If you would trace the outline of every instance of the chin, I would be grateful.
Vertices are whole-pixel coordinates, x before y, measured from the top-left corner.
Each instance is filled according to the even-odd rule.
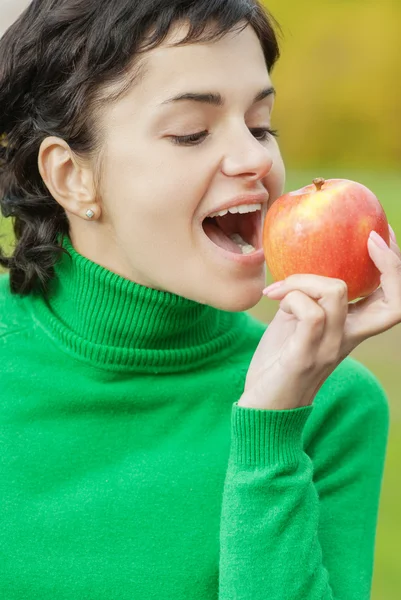
[[[246,289],[246,283],[243,283],[243,287],[237,287],[237,289],[232,288],[229,292],[225,291],[219,295],[215,293],[203,299],[202,303],[207,304],[221,310],[232,312],[241,312],[249,310],[256,306],[263,297],[262,291],[266,285],[262,284],[255,285],[250,288]]]

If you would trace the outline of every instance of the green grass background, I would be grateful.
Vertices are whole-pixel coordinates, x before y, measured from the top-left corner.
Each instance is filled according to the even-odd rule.
[[[398,600],[401,596],[401,570],[400,565],[401,517],[400,507],[401,503],[401,402],[400,395],[401,373],[401,325],[391,330],[368,340],[362,344],[353,352],[353,356],[366,365],[379,379],[388,395],[391,411],[391,424],[389,444],[379,516],[372,600]],[[390,172],[379,172],[349,171],[342,169],[319,169],[315,171],[292,171],[287,174],[286,190],[294,190],[311,182],[314,177],[337,178],[349,178],[360,182],[372,189],[380,200],[390,223],[401,241],[401,174]],[[278,304],[265,298],[249,312],[266,323],[272,319]],[[6,235],[1,242],[7,241],[7,246],[11,247],[12,239],[9,220],[0,221],[0,233]]]

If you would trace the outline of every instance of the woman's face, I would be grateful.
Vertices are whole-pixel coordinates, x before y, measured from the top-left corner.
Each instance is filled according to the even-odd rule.
[[[270,203],[282,194],[285,176],[283,163],[276,139],[269,134],[264,141],[260,128],[270,128],[274,97],[272,93],[254,104],[254,100],[261,90],[272,87],[260,43],[253,29],[248,26],[243,32],[228,35],[218,42],[167,48],[168,43],[181,39],[187,29],[177,27],[163,45],[147,53],[148,68],[144,78],[134,85],[128,95],[104,111],[102,119],[105,134],[100,193],[101,218],[95,221],[71,220],[71,238],[77,250],[95,262],[139,284],[173,293],[229,311],[248,310],[260,300],[265,282],[265,263],[253,264],[236,261],[237,253],[225,253],[210,240],[202,226],[203,218],[238,196],[265,193],[264,212],[267,204],[267,191]],[[192,100],[167,101],[184,93],[211,93],[222,96],[221,106]],[[194,142],[178,145],[174,137],[202,133]]]

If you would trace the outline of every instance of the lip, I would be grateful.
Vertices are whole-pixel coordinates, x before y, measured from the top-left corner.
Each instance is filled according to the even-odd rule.
[[[263,247],[250,254],[241,254],[228,251],[218,246],[203,232],[204,237],[212,247],[213,247],[214,251],[218,251],[224,259],[237,264],[237,265],[250,267],[253,266],[261,266],[265,264],[265,259]]]
[[[220,253],[223,259],[236,263],[237,265],[250,267],[255,266],[261,266],[265,264],[265,259],[262,238],[262,232],[264,221],[267,211],[267,204],[262,206],[261,217],[259,226],[257,250],[250,254],[242,254],[228,251],[215,244],[205,233],[202,226],[200,227],[202,235],[212,247]]]
[[[219,251],[221,255],[224,259],[237,264],[237,265],[250,267],[255,266],[261,266],[265,264],[265,260],[264,251],[262,245],[262,233],[264,222],[267,212],[267,207],[270,196],[268,191],[251,194],[241,194],[208,211],[208,213],[203,215],[200,220],[200,228],[205,238],[215,251]],[[203,222],[209,215],[222,210],[226,210],[232,207],[247,204],[255,204],[257,203],[262,204],[261,215],[261,222],[259,228],[258,246],[260,246],[258,250],[250,254],[239,254],[228,251],[216,245],[205,233],[202,226]]]
[[[262,204],[262,215],[267,206],[269,199],[269,195],[267,191],[262,193],[254,194],[242,194],[225,202],[220,205],[209,210],[208,213],[201,217],[201,223],[211,214],[237,206],[245,204],[254,204],[258,203]]]

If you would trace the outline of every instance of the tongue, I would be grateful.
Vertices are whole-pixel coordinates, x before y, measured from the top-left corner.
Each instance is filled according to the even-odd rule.
[[[211,220],[207,219],[203,224],[204,230],[210,239],[218,246],[224,249],[235,253],[242,254],[242,252],[238,245],[233,241]]]

